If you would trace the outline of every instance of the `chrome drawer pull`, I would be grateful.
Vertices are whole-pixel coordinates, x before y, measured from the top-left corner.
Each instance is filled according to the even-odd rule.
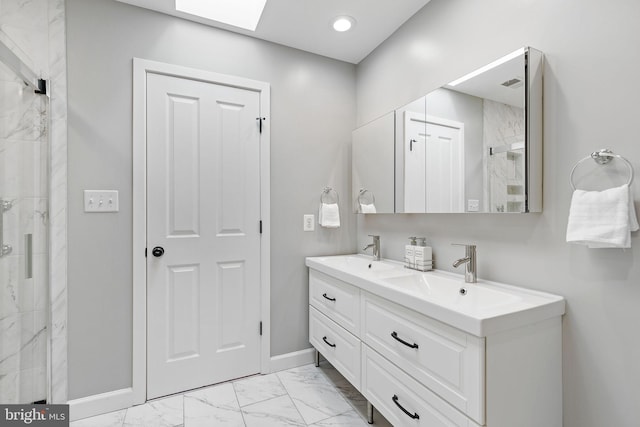
[[[391,333],[391,335],[392,337],[403,344],[411,348],[415,348],[415,349],[419,348],[418,344],[416,343],[411,344],[398,337],[397,331],[396,333],[395,331]]]
[[[328,297],[326,293],[325,294],[324,292],[323,297],[326,299],[330,301],[334,302],[337,300],[334,298]]]
[[[413,419],[420,419],[419,414],[416,413],[412,414],[408,411],[398,402],[399,398],[395,394],[392,398],[393,402],[408,416]]]
[[[331,347],[335,348],[336,346],[336,344],[333,344],[328,341],[326,336],[324,336],[323,339],[324,342]]]

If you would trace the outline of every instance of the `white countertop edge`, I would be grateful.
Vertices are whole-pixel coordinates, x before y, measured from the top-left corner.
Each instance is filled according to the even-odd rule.
[[[421,297],[395,289],[373,278],[367,278],[328,266],[319,260],[332,256],[307,257],[304,264],[310,268],[353,285],[365,291],[393,302],[476,336],[483,337],[560,316],[565,313],[565,299],[560,296],[530,289],[480,279],[480,283],[507,289],[513,289],[521,293],[526,293],[548,299],[550,303],[484,318],[476,318],[459,311],[455,311]],[[464,282],[463,276],[440,270],[432,270],[436,273],[459,279]],[[400,268],[404,268],[402,263],[396,261],[383,259],[382,262],[395,264]],[[358,256],[366,259],[367,257],[360,254],[346,254],[337,256]],[[466,284],[471,287],[475,284]]]

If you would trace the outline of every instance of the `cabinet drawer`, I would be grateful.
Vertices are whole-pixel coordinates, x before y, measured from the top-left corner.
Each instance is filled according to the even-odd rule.
[[[310,342],[356,389],[360,390],[361,370],[361,356],[360,351],[361,345],[360,340],[328,318],[314,308],[310,306],[309,329]]]
[[[414,380],[375,351],[363,344],[362,352],[363,356],[362,365],[362,393],[374,406],[381,413],[396,427],[402,426],[449,427],[456,426],[477,427],[478,425],[421,384]]]
[[[360,329],[360,292],[358,288],[331,277],[315,270],[310,270],[309,277],[309,296],[311,305],[343,327],[353,334],[359,337]]]
[[[484,366],[485,362],[484,339],[470,335],[421,314],[367,293],[363,293],[363,317],[362,334],[364,342],[445,400],[480,424],[485,423],[485,397]]]

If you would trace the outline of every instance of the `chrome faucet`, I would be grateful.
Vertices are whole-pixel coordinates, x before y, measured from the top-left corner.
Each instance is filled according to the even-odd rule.
[[[379,260],[381,259],[380,250],[380,236],[376,235],[368,235],[373,238],[373,242],[364,247],[363,250],[368,250],[369,248],[373,248],[372,252],[374,259],[375,260]]]
[[[476,245],[452,244],[458,246],[465,246],[465,257],[457,260],[453,263],[453,267],[457,267],[463,264],[466,264],[465,273],[465,283],[477,283],[476,256]]]

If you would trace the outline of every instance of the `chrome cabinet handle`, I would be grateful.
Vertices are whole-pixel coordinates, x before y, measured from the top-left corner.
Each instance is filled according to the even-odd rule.
[[[335,348],[336,346],[336,344],[333,344],[328,341],[326,336],[325,336],[322,338],[325,343],[331,347]]]
[[[395,394],[392,398],[393,402],[408,416],[413,419],[420,419],[419,414],[415,413],[412,414],[408,411],[398,402],[399,398]]]
[[[326,299],[330,301],[334,302],[337,300],[334,298],[328,297],[326,293],[325,294],[324,292],[323,297]]]
[[[394,339],[411,348],[415,348],[415,349],[419,348],[418,344],[416,343],[411,344],[398,337],[397,331],[396,333],[395,331],[391,333],[391,335]]]

